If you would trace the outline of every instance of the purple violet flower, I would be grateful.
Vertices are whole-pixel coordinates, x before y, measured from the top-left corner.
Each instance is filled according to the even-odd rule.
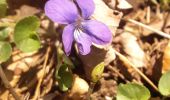
[[[98,21],[94,20],[90,20],[90,16],[93,14],[95,7],[93,0],[50,0],[46,2],[45,9],[45,14],[53,21],[61,24],[65,24],[68,25],[64,28],[62,36],[62,39],[64,46],[65,53],[68,55],[70,54],[73,41],[75,40],[77,43],[79,51],[82,55],[86,55],[91,52],[90,51],[91,49],[90,48],[92,44],[103,45],[110,43],[112,39],[112,34],[108,27],[104,24]]]

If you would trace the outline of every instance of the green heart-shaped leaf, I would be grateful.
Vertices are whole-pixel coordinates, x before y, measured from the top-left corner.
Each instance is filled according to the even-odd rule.
[[[142,85],[137,84],[133,83],[130,83],[126,84],[121,84],[118,86],[118,90],[116,98],[118,99],[116,100],[148,100],[150,97],[150,93],[148,89]]]
[[[1,41],[7,38],[8,36],[9,30],[10,32],[9,28],[3,28],[1,29],[0,30],[0,41]]]
[[[10,58],[12,51],[11,45],[9,43],[5,42],[0,42],[0,63],[4,62]]]
[[[159,81],[158,87],[161,94],[165,96],[170,96],[170,85],[169,87],[170,83],[170,80],[169,82],[170,78],[170,71],[168,72],[163,75],[162,76]]]
[[[59,69],[57,73],[56,72],[56,77],[58,81],[60,90],[65,91],[67,91],[72,85],[73,79],[73,75],[72,74],[68,69],[68,68],[66,64],[63,64]]]
[[[35,16],[31,16],[26,18],[25,18],[18,22],[16,25],[14,33],[14,40],[17,46],[21,51],[26,52],[32,52],[38,50],[40,47],[40,40],[36,32],[38,29],[40,25],[40,23],[39,19]]]

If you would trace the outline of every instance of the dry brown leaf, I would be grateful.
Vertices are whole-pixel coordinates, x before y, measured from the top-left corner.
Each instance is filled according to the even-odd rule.
[[[1,86],[1,91],[3,91],[3,93],[0,93],[0,100],[8,100],[9,94],[10,94],[8,90],[4,88],[3,87],[3,90]],[[5,89],[5,90],[4,91],[4,89]]]
[[[147,11],[147,7],[146,9],[145,7],[146,10],[138,10],[137,13],[132,13],[129,17],[128,15],[126,19],[130,19],[129,18],[133,20],[140,20],[140,24],[141,23],[147,26],[155,29],[161,31],[164,25],[164,21],[165,21],[163,17],[163,12],[162,14],[161,12],[159,16],[152,12]],[[125,25],[124,29],[133,33],[137,35],[141,35],[138,33],[142,33],[142,35],[146,36],[150,35],[154,33],[153,31],[147,29],[130,22],[129,22]]]
[[[162,30],[166,31],[164,32],[170,34],[170,13],[168,12],[166,16],[165,21],[166,21],[164,29]]]
[[[10,85],[13,87],[15,87],[17,84],[21,76],[19,75],[15,75],[15,72],[7,70],[4,70],[4,72],[7,78],[10,82]]]
[[[162,64],[163,63],[162,69],[162,73],[164,73],[170,70],[170,40],[164,51],[163,60]]]
[[[26,72],[29,71],[30,67],[30,65],[31,65],[41,57],[38,55],[33,55],[36,53],[18,53],[20,54],[16,54],[11,57],[12,61],[12,63],[9,63],[8,67],[7,65],[7,70],[4,70],[5,73],[7,77],[10,82],[11,86],[13,87],[17,86],[18,83],[21,77],[22,72]]]
[[[22,5],[20,8],[15,10],[16,14],[15,15],[11,15],[7,17],[9,18],[17,21],[24,18],[25,17],[35,15],[35,14],[40,12],[40,9],[38,9],[35,7],[27,5]]]
[[[145,0],[125,0],[132,5],[134,9],[135,11],[136,9],[136,11],[140,9],[141,4],[144,4]]]
[[[161,31],[164,23],[164,20],[162,19],[155,19],[154,21],[148,24],[148,26]],[[153,31],[151,31],[147,29],[143,28],[143,32],[142,32],[144,36],[149,36],[147,35],[153,34]]]
[[[110,46],[105,48],[97,48],[94,46],[91,47],[91,51],[88,55],[82,56],[84,55],[80,55],[80,59],[82,60],[83,66],[86,74],[86,78],[91,79],[91,73],[94,67],[100,63],[104,61],[104,64],[107,65],[114,60],[115,60],[116,56],[115,55],[114,49]]]
[[[107,52],[104,60],[105,66],[112,62],[114,60],[115,60],[116,57],[114,48],[111,46],[109,46],[107,50]]]
[[[116,0],[103,0],[111,9],[115,9],[116,5]]]
[[[116,11],[113,10],[108,7],[103,1],[104,0],[94,0],[95,4],[95,10],[93,16],[95,19],[104,23],[109,26],[112,31],[113,34],[115,34],[116,30],[119,25],[121,19],[123,15],[123,13]]]
[[[120,3],[116,6],[120,9],[129,9],[133,8],[132,5],[125,0],[118,0],[118,3]]]
[[[123,10],[123,9],[127,10],[125,9],[131,9],[134,7],[126,0],[117,0],[117,1],[116,3],[116,0],[103,0],[111,9],[115,9],[116,7]],[[116,4],[118,2],[117,6]]]
[[[23,72],[27,72],[29,69],[30,65],[31,65],[40,58],[40,55],[35,55],[35,51],[34,53],[22,53],[15,55],[12,56],[12,60],[13,62],[7,66],[7,69],[11,71],[16,71],[14,70],[19,69]]]
[[[128,32],[125,32],[121,34],[120,37],[121,39],[120,40],[124,48],[124,50],[128,55],[128,59],[137,67],[146,67],[146,57],[144,52],[141,48],[137,42],[137,38],[135,36]]]
[[[107,51],[103,49],[95,48],[97,47],[93,46],[91,48],[91,52],[87,55],[83,56],[85,55],[79,55],[81,60],[82,60],[83,65],[86,75],[87,78],[90,79],[91,79],[91,73],[94,67],[100,63],[104,61]]]
[[[14,75],[13,78],[14,79],[10,81],[11,86],[14,87],[16,86],[21,76],[17,75]]]

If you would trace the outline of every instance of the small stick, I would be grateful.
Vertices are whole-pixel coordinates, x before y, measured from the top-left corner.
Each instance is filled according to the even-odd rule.
[[[119,77],[123,80],[125,80],[125,82],[129,82],[130,81],[126,80],[124,76],[118,71],[113,67],[110,65],[108,65],[107,68],[113,72],[118,74]]]
[[[159,91],[156,85],[145,75],[133,64],[124,56],[115,50],[116,55],[118,55],[120,59],[124,60],[125,61],[136,71],[140,74],[143,78],[144,79],[157,91]]]
[[[170,35],[168,34],[153,28],[144,24],[139,22],[132,19],[125,19],[128,21],[135,24],[147,29],[152,31],[158,34],[159,35],[164,37],[170,39]]]
[[[51,49],[49,46],[45,55],[45,59],[43,64],[43,68],[39,71],[42,71],[42,74],[38,82],[38,84],[36,88],[34,98],[33,96],[32,100],[37,100],[38,96],[40,93],[40,87],[42,82],[45,75],[46,68],[48,59],[49,58],[49,54],[51,50]]]
[[[3,70],[1,64],[0,67],[0,76],[2,80],[2,81],[7,89],[8,89],[13,96],[16,100],[21,100],[17,93],[16,92],[12,87],[9,82]]]
[[[151,11],[150,6],[147,6],[147,13],[146,17],[147,23],[150,23],[150,15],[151,17],[150,13]]]

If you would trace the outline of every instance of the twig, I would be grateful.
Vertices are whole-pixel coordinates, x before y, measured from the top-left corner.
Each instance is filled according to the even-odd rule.
[[[39,80],[37,79],[42,78],[40,77],[42,76],[38,77],[39,76],[37,72],[37,77],[35,77],[29,82],[30,83],[25,86],[21,88],[20,88],[19,92],[23,92],[27,90],[33,86],[34,84],[35,86],[35,83]],[[40,58],[37,62],[32,64],[31,66],[35,66],[43,62],[45,58],[44,56]],[[55,57],[52,57],[50,61],[49,67],[50,66],[52,66],[54,62],[53,58]],[[43,67],[43,66],[42,65],[42,67]],[[40,71],[39,70],[39,72],[40,72]]]
[[[2,80],[2,81],[7,89],[8,89],[13,96],[16,100],[21,100],[17,93],[15,91],[10,84],[3,70],[1,64],[0,66],[0,76]]]
[[[129,82],[129,81],[125,79],[125,78],[120,72],[110,65],[109,65],[105,68],[107,68],[113,72],[118,74],[119,77],[123,80],[125,80],[125,82]]]
[[[115,52],[119,57],[121,59],[125,61],[127,62],[125,63],[127,63],[136,71],[140,74],[143,78],[144,79],[157,91],[158,91],[158,89],[156,85],[146,76],[133,64],[124,56],[115,50]]]
[[[146,13],[147,11],[146,16],[147,23],[150,23],[150,18],[151,14],[150,16],[151,11],[150,6],[147,6],[147,10]]]
[[[46,68],[48,59],[49,57],[49,52],[52,50],[50,49],[52,48],[48,47],[45,57],[45,60],[43,64],[43,68],[39,71],[42,71],[42,74],[38,82],[38,84],[36,88],[34,98],[33,96],[32,100],[37,100],[37,98],[40,93],[40,87],[43,79],[45,75]]]
[[[153,28],[144,24],[139,22],[132,19],[124,19],[130,22],[140,26],[147,29],[152,31],[158,34],[159,35],[164,37],[170,39],[170,35],[168,34]]]

